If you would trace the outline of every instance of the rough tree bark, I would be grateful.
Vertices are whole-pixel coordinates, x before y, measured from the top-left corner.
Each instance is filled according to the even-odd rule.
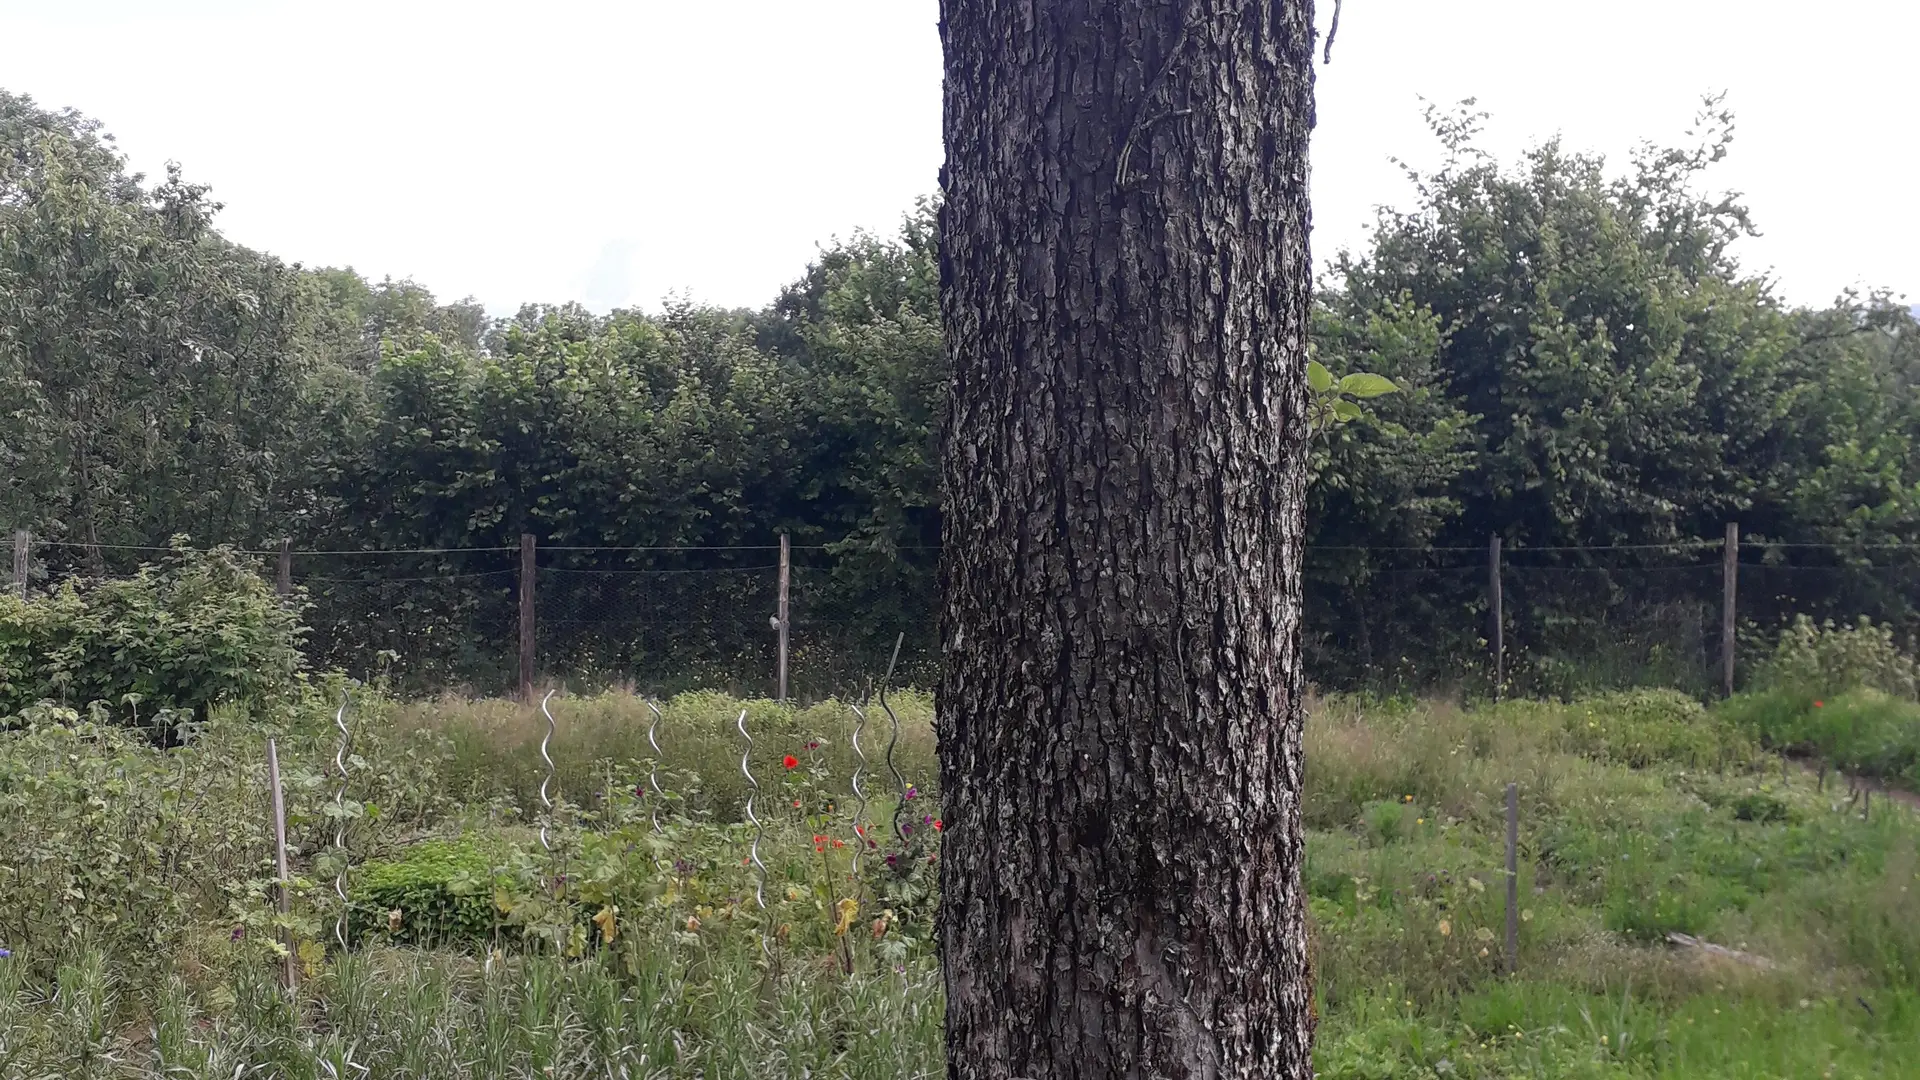
[[[946,435],[942,719],[943,849],[941,942],[946,969],[949,1076],[970,1079],[1309,1077],[1312,1023],[1302,887],[1299,607],[1306,434],[1304,373],[1309,296],[1307,145],[1313,110],[1311,0],[941,0],[946,93],[942,279],[952,383]]]

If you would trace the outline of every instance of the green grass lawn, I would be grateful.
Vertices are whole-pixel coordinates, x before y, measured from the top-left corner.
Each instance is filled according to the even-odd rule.
[[[904,1077],[941,1075],[940,982],[930,942],[938,816],[928,701],[905,696],[893,763],[916,797],[904,802],[883,760],[891,725],[873,710],[863,740],[871,759],[864,835],[853,831],[849,710],[748,704],[765,884],[751,866],[735,702],[707,694],[676,699],[660,725],[662,801],[650,793],[646,709],[621,694],[556,700],[559,809],[547,821],[553,854],[538,843],[538,715],[502,702],[363,703],[347,798],[334,810],[329,713],[316,701],[251,718],[222,717],[188,749],[162,753],[114,732],[70,727],[0,736],[0,947],[0,1077],[469,1076]],[[1317,702],[1308,731],[1306,879],[1314,933],[1322,1077],[1879,1077],[1920,1075],[1920,824],[1907,807],[1880,800],[1865,820],[1844,788],[1762,749],[1776,742],[1736,706],[1707,710],[1678,695],[1640,691],[1563,705],[1527,702],[1467,710],[1433,702]],[[295,864],[292,913],[274,914],[260,762],[264,727],[280,738]],[[1522,918],[1518,975],[1502,973],[1504,786],[1520,787]],[[333,828],[346,821],[351,950],[334,947]],[[1691,934],[1760,960],[1714,959],[1667,943],[1669,932]],[[281,939],[291,941],[301,988],[279,989]]]

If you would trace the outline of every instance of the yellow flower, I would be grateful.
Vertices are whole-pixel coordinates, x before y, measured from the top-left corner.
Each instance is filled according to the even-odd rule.
[[[599,928],[603,944],[612,944],[617,934],[617,908],[611,905],[606,905],[591,920]]]
[[[856,899],[850,897],[840,900],[836,906],[838,913],[834,931],[836,935],[843,936],[848,932],[857,914],[859,905]]]
[[[1442,919],[1438,924],[1438,931],[1443,936],[1450,936],[1451,932],[1451,925],[1450,920]]]

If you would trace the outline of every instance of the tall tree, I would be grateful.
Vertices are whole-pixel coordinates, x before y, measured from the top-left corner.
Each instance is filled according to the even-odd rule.
[[[1302,888],[1299,597],[1307,454],[1305,370],[1309,314],[1307,143],[1313,117],[1311,0],[942,0],[946,95],[942,284],[951,377],[945,448],[942,773],[947,812],[941,939],[946,970],[951,1077],[1308,1077],[1312,1024]]]

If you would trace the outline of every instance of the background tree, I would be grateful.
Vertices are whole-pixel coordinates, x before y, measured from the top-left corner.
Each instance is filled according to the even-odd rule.
[[[138,177],[95,121],[0,94],[0,529],[31,528],[42,573],[126,573],[181,532],[197,543],[312,550],[515,546],[521,529],[540,535],[553,571],[661,569],[641,556],[561,556],[560,546],[769,545],[784,531],[799,545],[794,616],[812,691],[860,686],[905,629],[909,678],[933,678],[938,451],[947,382],[932,205],[910,214],[898,232],[835,241],[764,309],[740,312],[674,302],[647,313],[531,303],[504,320],[405,280],[370,281],[350,269],[293,267],[223,240],[210,192],[180,176]],[[1766,624],[1795,613],[1886,618],[1920,631],[1920,457],[1920,323],[1887,293],[1863,292],[1814,309],[1789,306],[1734,257],[1750,222],[1737,201],[1706,188],[1732,130],[1724,108],[1711,103],[1690,146],[1642,148],[1619,168],[1551,142],[1507,163],[1478,150],[1473,109],[1431,111],[1443,164],[1414,174],[1417,195],[1322,277],[1311,314],[1310,349],[1333,373],[1380,372],[1402,388],[1314,441],[1308,495],[1303,627],[1308,669],[1322,685],[1426,688],[1478,670],[1485,651],[1484,544],[1499,531],[1510,555],[1508,644],[1526,689],[1555,692],[1685,674],[1647,666],[1655,648],[1700,659],[1719,599],[1713,553],[1680,548],[1596,554],[1547,548],[1716,540],[1729,518],[1768,549],[1748,549],[1741,609]],[[511,558],[493,554],[295,562],[347,635],[393,642],[418,672],[425,653],[467,656],[422,671],[484,687],[510,611]],[[747,589],[674,592],[632,575],[628,589],[577,592],[587,623],[541,647],[563,669],[569,649],[665,626],[690,642],[673,664],[706,650],[762,672],[769,598]],[[1172,73],[1123,145],[1133,192],[1156,139],[1185,136]],[[765,581],[766,552],[711,553],[687,581]],[[636,650],[577,658],[644,682],[649,669]],[[689,627],[681,613],[738,609],[723,625]],[[1551,654],[1580,658],[1582,670],[1545,671]]]
[[[1300,555],[1307,474],[1305,369],[1310,305],[1306,144],[1313,113],[1310,4],[948,0],[941,5],[947,76],[942,270],[951,381],[944,461],[941,758],[947,832],[941,885],[950,1075],[957,1077],[1277,1077],[1309,1075],[1311,1023],[1300,859]]]

